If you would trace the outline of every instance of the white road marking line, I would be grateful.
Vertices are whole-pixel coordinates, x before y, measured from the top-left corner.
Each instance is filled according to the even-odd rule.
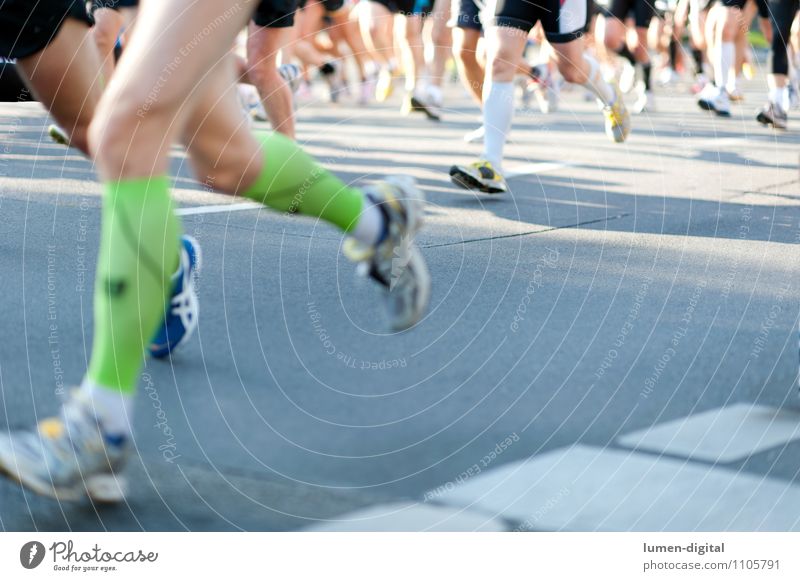
[[[542,530],[605,531],[779,531],[800,530],[800,488],[789,483],[742,472],[638,453],[577,445],[541,455],[526,461],[509,464],[471,479],[437,497],[440,502],[487,512],[522,524],[523,528]]]
[[[725,138],[719,138],[701,139],[696,142],[689,141],[688,143],[693,146],[698,148],[717,147],[737,147],[749,144],[754,144],[754,141],[741,137],[729,137]]]
[[[571,167],[577,164],[572,163],[563,162],[541,162],[537,163],[526,164],[508,171],[503,175],[508,179],[528,175],[538,174],[548,172],[555,171],[562,168]]]
[[[632,448],[665,453],[714,462],[733,462],[774,447],[782,446],[791,441],[800,439],[800,416],[795,413],[742,403],[692,415],[621,436],[618,441],[621,445]]]
[[[341,532],[416,532],[420,531],[459,532],[479,531],[484,532],[504,532],[508,528],[501,522],[487,515],[468,510],[451,507],[402,503],[391,503],[373,506],[337,517],[327,522],[313,526],[305,530],[314,531]]]
[[[178,209],[176,212],[177,215],[182,216],[204,214],[223,213],[259,209],[265,206],[254,202],[239,203],[201,206],[192,206]]]

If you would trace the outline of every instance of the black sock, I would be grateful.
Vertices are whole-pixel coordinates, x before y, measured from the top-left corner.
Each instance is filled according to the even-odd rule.
[[[546,75],[546,70],[547,64],[541,64],[535,65],[530,67],[530,77],[535,80],[539,80]]]
[[[645,90],[649,92],[651,89],[651,79],[650,81],[651,73],[651,62],[646,63],[642,64],[642,69],[643,79]]]
[[[677,67],[677,56],[678,44],[675,38],[671,37],[669,45],[669,53],[670,65],[674,71]]]
[[[618,55],[628,60],[631,65],[635,66],[636,62],[635,58],[633,54],[628,47],[627,44],[623,44],[621,48],[616,51]]]
[[[698,75],[703,72],[703,54],[701,50],[693,47],[692,51],[692,55],[695,65],[695,74]]]

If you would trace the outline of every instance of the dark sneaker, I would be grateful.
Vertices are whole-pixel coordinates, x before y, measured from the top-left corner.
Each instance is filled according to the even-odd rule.
[[[465,166],[455,165],[450,168],[449,174],[453,183],[465,189],[476,190],[486,193],[493,194],[504,193],[508,191],[507,185],[503,177],[494,168],[490,162],[484,160],[480,160],[476,162]]]

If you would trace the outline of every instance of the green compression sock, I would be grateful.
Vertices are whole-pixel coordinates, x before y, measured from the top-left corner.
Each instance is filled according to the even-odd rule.
[[[178,264],[180,225],[174,213],[167,177],[154,177],[107,183],[103,204],[102,231],[95,285],[93,349],[88,374],[90,380],[101,386],[131,393],[135,390],[138,374],[142,365],[144,350],[164,316],[166,302],[171,286],[171,276]]]
[[[332,174],[320,166],[293,141],[279,133],[256,133],[255,137],[261,142],[265,162],[260,175],[242,195],[280,211],[301,214],[320,218],[337,226],[346,232],[350,232],[357,224],[363,205],[363,194],[356,188],[349,187]]]

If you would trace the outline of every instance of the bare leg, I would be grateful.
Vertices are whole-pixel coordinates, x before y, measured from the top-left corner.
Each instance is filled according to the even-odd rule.
[[[403,50],[404,60],[404,68],[406,79],[405,88],[408,93],[414,92],[418,85],[425,69],[424,50],[422,35],[422,17],[419,15],[407,15],[405,18],[405,33],[401,40],[401,46]]]
[[[451,4],[450,0],[435,0],[431,16],[433,21],[432,30],[432,39],[434,46],[433,61],[431,65],[430,78],[431,85],[440,89],[443,84],[447,62],[451,57],[453,53],[453,30],[447,24],[450,19],[451,9]]]
[[[393,36],[392,29],[394,17],[386,7],[376,2],[368,2],[360,8],[360,24],[363,38],[368,49],[382,64],[388,66],[393,58]]]
[[[257,87],[272,128],[293,139],[295,135],[295,122],[291,89],[280,75],[277,68],[277,59],[281,47],[285,46],[291,37],[291,28],[273,28],[261,27],[250,21],[248,32],[247,48],[248,66],[248,78]]]
[[[215,66],[204,85],[202,94],[195,98],[182,130],[181,140],[186,147],[197,179],[225,193],[236,193],[248,185],[252,179],[249,171],[242,172],[243,165],[247,167],[258,165],[259,156],[253,157],[258,147],[247,125],[240,114],[236,92],[234,71],[229,62],[222,60]]]
[[[483,64],[478,60],[477,53],[478,42],[481,35],[480,31],[476,29],[460,28],[453,28],[453,51],[461,80],[464,85],[479,105],[482,103],[482,97],[485,72]]]
[[[42,51],[18,61],[18,69],[27,80],[38,99],[50,112],[69,137],[71,144],[88,155],[87,132],[101,94],[100,61],[88,28],[84,23],[68,18],[63,24],[56,38]]]
[[[94,11],[95,26],[92,29],[92,35],[96,44],[102,63],[102,69],[103,77],[106,83],[109,81],[114,70],[115,61],[114,50],[117,38],[124,23],[124,19],[122,14],[116,10],[109,8],[99,8]]]
[[[168,167],[167,153],[182,132],[187,106],[191,108],[191,99],[202,89],[203,79],[208,79],[208,69],[226,58],[236,35],[247,23],[250,13],[236,6],[227,7],[211,0],[174,0],[168,3],[153,2],[145,4],[139,13],[139,23],[118,65],[118,70],[101,100],[90,128],[90,142],[102,180],[108,181],[166,174]],[[253,142],[253,151],[244,157],[232,171],[245,177],[252,172],[254,180],[261,166],[252,168],[248,161],[257,157],[258,149]],[[198,39],[196,30],[203,30],[209,21],[218,23],[207,35]],[[174,14],[184,14],[177,22]]]

